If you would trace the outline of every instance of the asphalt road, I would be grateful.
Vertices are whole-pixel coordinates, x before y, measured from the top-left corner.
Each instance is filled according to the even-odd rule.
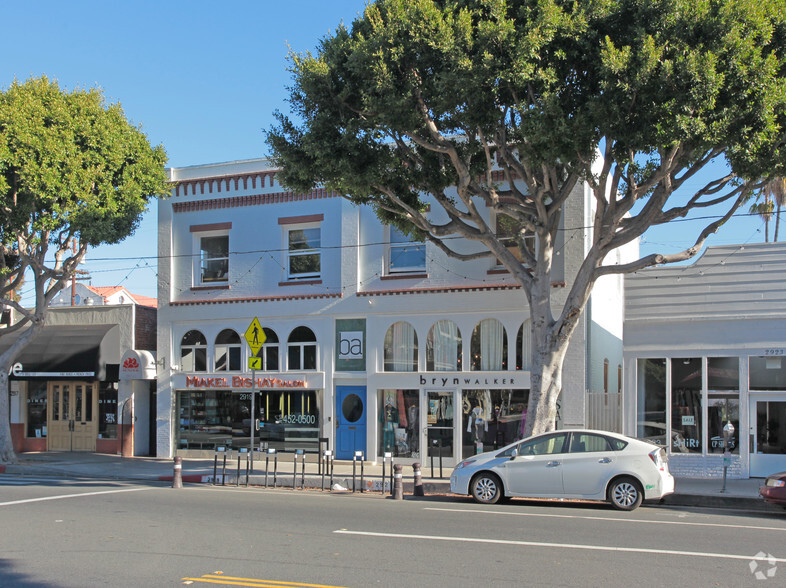
[[[51,481],[0,476],[0,586],[86,587],[91,586],[349,586],[650,586],[777,586],[786,584],[786,511],[782,514],[643,507],[629,514],[615,511],[604,505],[541,503],[515,500],[491,507],[477,505],[465,498],[442,496],[396,501],[376,495],[187,485],[183,490],[156,485],[86,481]]]

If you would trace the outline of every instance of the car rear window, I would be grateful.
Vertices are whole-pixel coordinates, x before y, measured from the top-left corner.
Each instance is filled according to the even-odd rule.
[[[624,449],[628,444],[628,442],[623,440],[618,439],[609,437],[607,437],[613,451],[620,451]]]

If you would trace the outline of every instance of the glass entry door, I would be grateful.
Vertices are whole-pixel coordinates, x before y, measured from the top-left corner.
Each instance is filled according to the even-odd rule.
[[[749,476],[754,477],[764,477],[775,472],[786,470],[786,397],[780,394],[776,395],[755,394],[750,393],[750,469]]]
[[[58,382],[50,382],[48,386],[48,428],[47,441],[49,450],[84,451],[95,451],[98,427],[97,416],[97,394],[93,383],[62,381]]]
[[[423,469],[430,468],[432,457],[436,468],[441,457],[444,466],[451,466],[455,463],[454,440],[454,391],[428,391],[424,397],[425,406],[421,410],[421,414],[425,416],[423,445],[427,448],[424,456],[426,461],[422,465]]]

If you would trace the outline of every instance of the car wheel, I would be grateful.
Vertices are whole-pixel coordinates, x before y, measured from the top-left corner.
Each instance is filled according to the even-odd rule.
[[[640,484],[634,479],[629,477],[625,477],[614,480],[611,484],[608,490],[608,500],[613,507],[619,510],[631,511],[637,508],[641,503],[643,499],[643,493]]]
[[[484,504],[495,504],[504,498],[502,486],[499,477],[492,473],[480,473],[471,481],[471,490],[473,498],[478,502]]]

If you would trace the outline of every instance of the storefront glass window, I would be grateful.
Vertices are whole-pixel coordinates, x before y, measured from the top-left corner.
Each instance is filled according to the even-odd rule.
[[[182,449],[213,449],[220,446],[236,448],[249,447],[252,423],[259,419],[259,430],[255,432],[255,446],[261,442],[280,451],[292,451],[299,449],[318,452],[319,422],[319,407],[316,390],[267,390],[255,393],[253,420],[251,414],[251,392],[236,393],[226,390],[217,390],[180,392],[178,396],[178,413],[180,421],[178,447]]]
[[[379,424],[378,454],[381,458],[386,452],[390,452],[395,457],[401,457],[416,458],[420,457],[419,448],[419,390],[380,390],[378,400],[379,410]]]
[[[739,454],[739,444],[738,440],[739,430],[739,357],[709,357],[707,361],[708,371],[707,375],[708,389],[708,453],[722,453],[724,449],[723,427],[730,421],[734,427],[735,431],[728,441],[728,448],[731,453]]]
[[[110,439],[117,439],[117,391],[114,383],[103,382],[99,384],[98,410],[99,414],[99,438]]]
[[[481,452],[497,449],[524,437],[529,390],[464,390],[462,394],[462,459]]]
[[[702,358],[676,358],[671,360],[672,452],[689,453],[703,453],[702,435]]]
[[[773,357],[749,357],[750,390],[786,390],[786,357],[780,356]]]
[[[47,382],[36,382],[28,381],[27,404],[27,419],[26,436],[36,438],[45,438],[47,435]]]
[[[497,371],[507,369],[507,335],[502,324],[497,319],[484,319],[473,330],[471,341],[471,355],[472,361],[471,370],[476,371]]]
[[[458,327],[452,320],[440,320],[431,327],[427,339],[427,371],[461,371],[462,340]]]
[[[417,334],[412,325],[406,322],[397,322],[390,326],[386,333],[384,344],[384,371],[401,372],[413,372],[417,370],[418,358],[418,347]]]
[[[666,414],[667,402],[666,379],[666,360],[661,358],[655,359],[637,359],[637,437],[655,442],[662,446],[667,446],[667,429]]]
[[[786,454],[786,402],[770,401],[756,402],[757,444],[756,449],[757,453],[770,454]]]

